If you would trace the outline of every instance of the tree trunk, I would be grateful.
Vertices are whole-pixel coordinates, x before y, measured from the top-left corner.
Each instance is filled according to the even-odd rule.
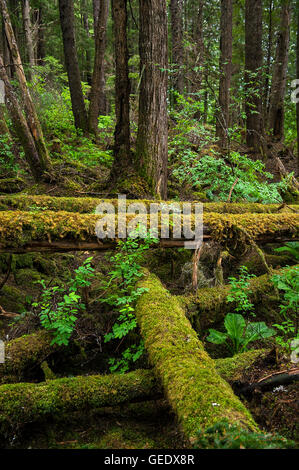
[[[24,103],[27,122],[32,137],[37,154],[34,158],[38,160],[38,170],[40,171],[39,178],[43,178],[46,173],[51,173],[51,163],[47,147],[46,146],[41,126],[28,88],[26,79],[19,51],[11,23],[9,14],[5,0],[0,0],[5,28],[6,36],[15,68],[16,75],[18,79]],[[36,171],[34,171],[35,178],[37,176]],[[2,60],[2,69],[4,65]],[[14,124],[17,126],[20,124],[16,123]],[[8,78],[5,72],[6,77]]]
[[[296,105],[297,123],[297,176],[299,176],[299,99]],[[299,79],[299,8],[298,10],[297,37],[297,79]]]
[[[42,7],[40,7],[37,13],[37,20],[38,24],[37,29],[37,52],[36,50],[37,56],[37,63],[40,65],[44,65],[44,60],[46,56],[45,39],[44,34],[43,15],[43,11]]]
[[[172,64],[174,64],[176,68],[173,83],[173,87],[176,92],[182,95],[184,90],[184,73],[183,69],[184,63],[183,33],[183,0],[171,0],[170,6],[171,16],[172,47]]]
[[[282,140],[284,133],[284,103],[286,88],[286,84],[288,61],[288,57],[290,38],[290,27],[291,5],[290,0],[286,0],[282,5],[281,16],[281,21],[279,31],[276,54],[272,83],[269,114],[269,129],[277,140]]]
[[[114,153],[115,159],[112,171],[112,179],[118,178],[131,164],[130,139],[130,86],[128,62],[129,55],[127,41],[127,0],[112,0],[112,12],[114,28],[115,46],[115,66],[116,70],[115,89],[115,103],[116,121],[115,136]]]
[[[217,115],[217,119],[216,134],[219,139],[220,146],[223,146],[228,143],[228,134],[230,110],[230,92],[232,72],[232,47],[233,41],[232,37],[233,27],[233,4],[232,0],[221,0],[221,22],[220,27],[221,31],[220,48],[221,53],[220,62],[220,78],[219,101],[219,109]]]
[[[262,0],[246,0],[245,11],[245,75],[246,97],[247,137],[247,146],[257,151],[259,150],[262,141],[263,133],[262,104],[262,86],[261,81],[263,60],[262,39]]]
[[[204,0],[198,0],[198,9],[196,25],[194,29],[195,54],[194,66],[196,70],[194,71],[192,79],[192,84],[191,89],[193,93],[198,93],[201,89],[201,87],[204,75],[202,68],[204,64],[205,53],[204,38],[203,30],[204,8]]]
[[[86,133],[88,130],[88,125],[87,114],[84,101],[78,59],[76,48],[75,39],[74,14],[74,4],[73,0],[59,0],[59,5],[60,17],[63,40],[65,61],[68,77],[72,104],[72,108],[76,127]]]
[[[26,41],[26,47],[28,55],[30,69],[29,75],[31,81],[32,78],[32,69],[35,65],[34,43],[33,40],[32,31],[31,16],[31,10],[29,0],[22,0],[22,11],[24,28]]]
[[[95,34],[95,56],[94,67],[90,97],[89,118],[89,130],[96,134],[98,129],[98,119],[99,115],[106,114],[105,85],[105,61],[104,63],[105,55],[106,43],[107,25],[109,9],[109,0],[101,0],[100,8]]]
[[[93,0],[93,9],[94,27],[94,31],[96,31],[96,27],[99,15],[100,7],[101,0]]]
[[[92,79],[91,62],[91,55],[89,46],[86,47],[85,56],[85,68],[86,66],[85,75],[85,81],[91,86]],[[86,33],[87,39],[91,38],[90,37],[89,26],[89,19],[87,9],[86,1],[85,1],[81,3],[82,10],[82,19],[83,27]]]
[[[167,72],[168,62],[168,46],[167,9],[166,0],[140,0],[140,62],[141,80],[139,102],[139,119],[137,143],[137,156],[136,163],[139,168],[140,174],[145,177],[153,194],[163,199],[167,198],[167,175],[168,153],[168,127],[167,104],[167,92],[168,76]]]
[[[269,108],[270,88],[270,81],[269,79],[271,66],[273,43],[273,0],[269,0],[269,19],[268,26],[269,30],[268,34],[267,55],[267,62],[265,72],[265,86],[264,93],[263,116],[264,120],[265,128],[267,127],[267,121]]]

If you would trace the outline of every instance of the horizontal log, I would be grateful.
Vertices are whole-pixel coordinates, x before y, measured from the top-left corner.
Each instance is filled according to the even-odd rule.
[[[160,381],[167,399],[177,416],[183,431],[191,443],[195,442],[198,429],[204,430],[225,418],[245,428],[253,430],[258,429],[249,412],[241,402],[234,394],[228,383],[223,380],[216,370],[215,362],[209,357],[187,318],[183,309],[175,298],[164,288],[159,280],[153,275],[146,273],[145,277],[139,282],[139,287],[148,289],[138,301],[135,311],[136,316],[155,375]]]
[[[118,206],[118,199],[105,199],[86,197],[80,198],[68,197],[35,196],[33,195],[16,195],[12,196],[0,196],[0,211],[12,210],[33,211],[61,211],[91,214],[94,213],[97,206],[102,203],[109,203],[116,207]],[[272,204],[244,203],[224,203],[204,203],[204,212],[209,212],[233,214],[256,213],[279,213],[283,212],[290,213],[299,212],[299,205]],[[131,204],[143,203],[148,211],[151,204],[157,204],[157,201],[151,200],[126,200],[126,211]],[[184,202],[170,201],[159,201],[164,207],[173,204],[178,204],[181,208]],[[193,206],[197,201],[192,202]]]
[[[39,212],[3,211],[0,215],[0,253],[23,253],[35,251],[64,251],[101,250],[113,248],[119,237],[118,228],[119,216],[107,216],[48,211]],[[248,236],[260,243],[266,243],[274,240],[278,242],[299,239],[299,214],[257,214],[227,215],[212,213],[206,213],[203,217],[203,227],[204,241],[212,238],[222,244],[235,246],[248,243]],[[182,238],[175,238],[173,234],[173,225],[160,215],[158,221],[158,228],[160,236],[162,227],[169,226],[169,239],[162,237],[161,246],[168,247],[181,247],[185,241],[192,241],[192,238],[184,235],[183,227],[181,225]],[[101,239],[97,238],[95,231],[97,223],[104,219],[111,227],[115,227],[115,234],[109,238]],[[123,219],[122,223],[128,228],[139,221],[134,214],[127,214]],[[184,218],[184,224],[188,225],[193,230],[199,221],[193,216]],[[150,215],[144,217],[144,222],[150,229]]]
[[[178,296],[178,299],[187,310],[189,319],[197,332],[205,331],[210,327],[218,323],[222,322],[226,314],[234,310],[236,304],[227,302],[227,297],[231,291],[229,286],[204,288],[198,290],[195,294],[187,296]],[[277,294],[271,279],[272,275],[264,275],[251,279],[249,285],[248,297],[255,307],[260,309],[260,316],[263,309],[266,313],[268,320],[272,309],[278,316],[279,306],[282,300]],[[282,274],[291,268],[287,267],[282,269],[273,271],[273,274]]]

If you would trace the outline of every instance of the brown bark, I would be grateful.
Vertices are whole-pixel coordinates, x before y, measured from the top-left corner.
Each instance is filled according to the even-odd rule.
[[[100,8],[100,4],[101,0],[93,0],[93,10],[94,26],[94,30],[96,30],[96,27],[99,15]]]
[[[37,15],[37,20],[38,24],[37,29],[37,48],[36,52],[37,56],[37,63],[40,65],[44,65],[44,60],[46,56],[45,39],[44,35],[43,14],[43,9],[41,6],[38,10]]]
[[[47,147],[46,146],[42,130],[28,87],[18,47],[12,26],[9,14],[5,0],[0,0],[0,4],[5,27],[6,36],[13,61],[17,78],[19,82],[21,94],[23,98],[27,122],[33,141],[37,154],[34,158],[38,157],[38,168],[40,172],[39,178],[43,178],[47,174],[51,174],[51,163]],[[36,171],[33,172],[34,176],[37,177]],[[19,123],[13,123],[18,127]],[[2,60],[2,70],[4,65]],[[24,127],[22,123],[20,127]]]
[[[136,158],[136,163],[139,169],[140,174],[145,177],[152,193],[163,199],[167,198],[167,175],[168,153],[168,127],[167,104],[167,92],[168,76],[167,72],[168,62],[168,46],[167,9],[166,0],[139,0],[140,10],[140,63],[141,79],[139,101],[139,117]]]
[[[86,66],[85,75],[85,81],[91,86],[92,77],[91,64],[91,55],[89,47],[86,47],[85,56],[85,68]],[[88,39],[90,38],[89,25],[89,21],[86,2],[83,2],[82,5],[83,12],[82,15],[82,21],[85,32]]]
[[[267,55],[267,60],[265,72],[265,79],[264,98],[263,108],[264,107],[263,115],[265,126],[267,128],[267,121],[269,108],[270,88],[270,80],[269,78],[270,74],[273,43],[273,0],[269,0],[269,19],[268,26],[269,30],[268,34]]]
[[[299,99],[296,105],[297,123],[297,175],[299,175]],[[298,10],[298,14],[297,33],[297,79],[299,79],[299,8]]]
[[[35,65],[34,43],[33,40],[32,32],[31,15],[31,11],[30,4],[29,0],[22,0],[22,10],[23,20],[25,35],[26,43],[26,47],[28,55],[30,71],[29,74],[29,78],[32,79],[32,69]]]
[[[290,0],[287,0],[283,2],[281,13],[281,21],[277,44],[275,63],[273,73],[270,102],[269,117],[269,129],[273,134],[273,136],[279,140],[283,139],[284,131],[284,101],[286,89],[287,68],[288,64],[288,57],[290,38],[290,27],[291,5]]]
[[[262,0],[246,0],[245,11],[245,72],[246,94],[247,138],[247,145],[257,151],[260,149],[263,133],[262,104],[262,99],[261,80],[263,60],[262,41]]]
[[[227,143],[228,139],[229,118],[230,92],[232,72],[232,46],[233,42],[232,38],[233,26],[233,4],[232,0],[221,0],[221,22],[220,27],[221,31],[220,48],[221,52],[220,63],[220,78],[219,101],[219,109],[217,115],[217,119],[216,134],[219,139],[220,145],[223,146]]]
[[[174,90],[180,94],[183,94],[184,88],[184,73],[183,69],[184,63],[183,33],[183,0],[171,0],[170,6],[171,16],[172,47],[172,62],[176,68],[173,81],[173,86]]]
[[[105,85],[105,56],[107,29],[107,25],[109,9],[109,0],[101,0],[97,23],[95,31],[95,56],[94,67],[90,97],[89,118],[89,129],[96,134],[98,129],[98,118],[100,114],[102,115],[106,114]]]
[[[75,39],[74,12],[74,5],[73,0],[59,0],[59,6],[61,26],[63,39],[64,49],[65,63],[68,76],[70,91],[71,95],[72,107],[76,128],[83,130],[83,132],[87,132],[88,128],[88,123],[87,114],[84,101],[77,53]]]
[[[200,91],[202,82],[204,76],[202,68],[204,64],[205,55],[204,36],[203,32],[204,6],[204,0],[198,0],[198,11],[196,25],[194,31],[195,51],[196,55],[194,65],[196,69],[192,81],[192,86],[191,88],[193,93],[197,93]]]
[[[116,178],[131,165],[130,138],[130,86],[128,62],[129,57],[127,39],[127,0],[112,0],[112,11],[114,30],[115,46],[115,68],[116,72],[115,87],[115,105],[116,119],[114,153],[115,159],[112,171],[112,178]]]

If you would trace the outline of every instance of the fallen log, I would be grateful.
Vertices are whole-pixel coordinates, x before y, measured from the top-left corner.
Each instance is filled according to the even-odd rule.
[[[98,205],[104,202],[111,204],[116,208],[118,207],[118,199],[105,199],[86,197],[79,198],[71,197],[57,197],[45,196],[23,195],[17,195],[15,196],[0,196],[0,211],[14,210],[29,211],[59,211],[74,212],[82,214],[90,214],[94,213]],[[266,204],[268,205],[253,203],[227,203],[221,202],[219,203],[205,203],[203,206],[205,212],[210,212],[226,214],[263,213],[275,214],[284,212],[289,213],[295,212],[299,213],[299,205]],[[151,204],[157,204],[157,201],[151,200],[127,200],[124,206],[122,202],[119,209],[123,211],[123,205],[127,211],[132,204],[141,203],[145,206],[147,211],[149,211]],[[178,205],[182,209],[183,202],[171,201],[158,201],[165,207],[174,204]],[[195,201],[191,203],[194,207]]]
[[[226,314],[235,309],[236,305],[227,301],[227,297],[230,292],[230,286],[222,286],[224,287],[204,288],[198,289],[197,293],[189,296],[179,296],[178,299],[187,310],[189,318],[193,326],[198,333],[206,330],[213,325],[222,322]],[[268,319],[275,315],[274,319],[278,320],[279,312],[278,308],[281,300],[277,294],[271,281],[272,275],[264,275],[253,279],[249,282],[248,297],[255,307],[259,309],[260,316],[263,315]],[[280,270],[274,270],[272,274],[282,274],[291,268],[287,267]]]
[[[118,226],[119,221],[127,228],[133,225],[144,222],[151,229],[151,220],[149,215],[142,216],[142,222],[136,214],[126,214],[126,216],[103,215],[94,215],[63,212],[34,212],[6,211],[0,213],[0,253],[23,253],[35,251],[65,251],[108,250],[113,248],[119,239]],[[206,213],[203,217],[203,239],[207,241],[211,238],[225,246],[247,245],[249,242],[248,237],[260,244],[276,241],[299,240],[299,214],[259,214],[225,215],[213,213]],[[184,242],[194,240],[189,236],[185,236],[181,221],[179,226],[183,233],[180,238],[175,238],[173,224],[169,223],[168,218],[163,220],[163,215],[159,214],[158,219],[159,237],[163,227],[169,227],[169,238],[162,237],[161,246],[169,248],[183,246]],[[96,235],[96,228],[99,222],[104,221],[116,230],[112,237],[98,239]],[[184,224],[188,225],[192,231],[199,221],[192,215],[184,217]]]
[[[0,386],[0,436],[9,437],[11,433],[15,434],[20,428],[26,424],[46,419],[50,416],[57,416],[77,411],[84,413],[87,409],[93,409],[153,399],[157,397],[157,383],[151,371],[142,371],[130,372],[124,376],[119,374],[103,376],[85,376],[52,380],[38,384],[28,384],[24,383]]]
[[[139,282],[139,286],[149,290],[138,300],[135,312],[151,365],[153,366],[155,375],[160,381],[167,399],[177,416],[184,433],[191,443],[195,441],[198,430],[207,428],[225,418],[250,430],[255,430],[257,427],[248,410],[234,394],[230,386],[221,378],[216,369],[215,363],[205,351],[178,301],[168,293],[156,276],[146,273],[145,277]]]
[[[291,383],[299,381],[299,368],[294,369],[286,370],[273,373],[266,377],[261,379],[257,382],[247,385],[239,390],[239,394],[245,396],[252,393],[258,389],[264,391],[270,390],[274,388],[274,387],[278,387],[291,384]]]

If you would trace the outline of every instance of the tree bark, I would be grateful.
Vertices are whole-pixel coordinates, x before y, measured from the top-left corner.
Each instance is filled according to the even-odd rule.
[[[29,0],[22,0],[22,11],[24,28],[26,41],[26,46],[28,55],[30,71],[29,73],[30,81],[32,78],[32,69],[35,65],[34,43],[33,40],[32,32],[31,15],[31,11],[30,4]]]
[[[246,104],[247,130],[246,134],[248,147],[252,148],[257,151],[260,149],[263,135],[262,102],[262,85],[261,80],[263,60],[262,39],[262,0],[246,0],[245,11],[245,68]]]
[[[97,23],[95,31],[95,58],[90,97],[89,118],[89,130],[96,134],[98,130],[98,118],[100,114],[102,115],[106,114],[105,85],[105,53],[106,45],[107,25],[109,9],[109,0],[101,0]]]
[[[284,135],[284,118],[285,112],[284,107],[284,103],[286,88],[286,84],[288,61],[288,56],[290,40],[290,27],[291,5],[290,0],[287,0],[283,2],[281,13],[281,20],[277,44],[275,63],[273,73],[270,102],[269,117],[269,129],[275,139],[281,140]]]
[[[116,75],[115,82],[115,105],[116,119],[114,151],[115,158],[112,173],[112,179],[116,179],[124,173],[132,163],[130,148],[130,86],[128,60],[129,57],[127,39],[127,0],[112,0],[112,13],[114,30],[115,66]]]
[[[0,0],[5,28],[6,36],[15,68],[15,72],[19,82],[20,88],[24,102],[26,117],[29,129],[33,139],[34,145],[36,150],[34,159],[38,160],[38,168],[40,172],[39,178],[42,178],[51,173],[51,163],[47,147],[46,146],[42,130],[28,87],[19,51],[5,0]],[[26,134],[24,124],[24,123],[15,123],[16,127],[21,127]],[[29,144],[29,136],[21,143],[25,144],[25,140]],[[34,176],[37,176],[36,171],[34,171]],[[4,64],[2,60],[2,70]],[[5,78],[9,82],[7,75]]]
[[[175,65],[176,69],[174,76],[173,85],[174,90],[178,93],[182,95],[184,90],[184,73],[183,69],[184,63],[183,33],[183,0],[171,0],[170,6],[171,16],[172,47],[172,63]]]
[[[296,105],[297,125],[297,176],[299,176],[299,99]],[[299,79],[299,7],[298,10],[297,29],[297,79]]]
[[[59,0],[59,5],[60,17],[63,40],[65,61],[68,77],[71,96],[73,114],[76,128],[81,129],[85,134],[88,130],[88,123],[87,114],[84,101],[77,53],[76,49],[75,38],[74,13],[74,4],[73,0]]]
[[[93,9],[94,27],[94,31],[96,31],[96,27],[99,15],[100,7],[101,0],[93,0]]]
[[[167,72],[168,62],[168,40],[167,9],[166,0],[139,0],[140,10],[140,65],[141,79],[139,101],[139,117],[136,156],[136,161],[140,174],[146,178],[151,192],[160,198],[166,199],[167,195],[168,136],[167,93],[168,76]]]
[[[265,86],[264,91],[263,116],[265,127],[267,127],[267,123],[269,107],[270,89],[270,81],[269,77],[270,75],[272,55],[273,43],[273,0],[269,0],[269,17],[268,26],[269,30],[268,34],[267,55],[267,60],[265,72]]]
[[[201,89],[204,73],[202,68],[204,64],[205,55],[204,36],[203,26],[204,24],[204,10],[205,0],[197,0],[198,6],[197,21],[194,30],[195,53],[195,57],[194,66],[196,69],[193,74],[192,83],[191,89],[193,93],[198,93]]]
[[[233,40],[232,36],[233,30],[233,4],[232,0],[221,0],[221,22],[220,27],[221,31],[220,48],[221,53],[220,62],[220,77],[219,100],[219,109],[217,113],[217,117],[216,134],[219,139],[220,146],[224,146],[228,141],[228,134],[230,115],[230,92],[232,72],[232,50]]]
[[[37,15],[37,20],[38,24],[37,29],[37,52],[36,50],[37,56],[37,63],[40,65],[44,65],[44,60],[46,56],[45,38],[44,34],[43,15],[43,9],[41,6],[38,10]]]

